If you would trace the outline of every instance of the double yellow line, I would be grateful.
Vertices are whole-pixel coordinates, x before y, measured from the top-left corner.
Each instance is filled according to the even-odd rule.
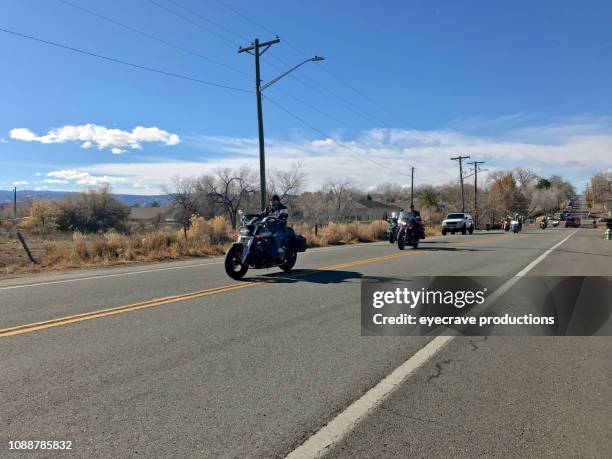
[[[137,303],[72,315],[44,321],[0,329],[0,337],[6,337],[29,333],[41,330],[104,317],[180,302],[257,286],[268,283],[274,283],[273,279],[269,280],[262,278],[255,282],[246,282],[202,290],[185,294],[170,296]],[[318,268],[319,271],[331,271],[396,259],[416,255],[427,252],[410,250],[383,256],[357,260]],[[290,274],[287,276],[296,278],[314,275],[317,271],[311,272]],[[454,245],[466,245],[480,241],[469,240]],[[486,240],[498,239],[501,237],[491,237]]]

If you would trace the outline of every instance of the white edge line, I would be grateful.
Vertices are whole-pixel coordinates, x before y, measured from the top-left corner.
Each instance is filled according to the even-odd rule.
[[[115,273],[99,275],[95,275],[50,281],[35,282],[31,283],[6,286],[0,286],[0,291],[5,290],[10,290],[23,288],[58,284],[92,280],[142,274],[164,271],[193,268],[223,263],[223,261],[217,261],[213,262],[192,264],[135,271],[130,271],[119,273]],[[309,249],[306,253],[313,253],[333,251],[352,248],[359,248],[376,246],[381,245],[385,245],[384,241],[377,241],[369,243],[348,244],[334,247],[321,247]]]
[[[7,290],[46,285],[50,285],[98,279],[143,274],[154,272],[193,268],[222,263],[222,261],[215,261],[217,262],[201,263],[186,265],[167,267],[136,271],[130,271],[119,273],[114,273],[101,275],[97,275],[52,281],[47,281],[9,286],[0,287],[0,290]]]
[[[322,456],[334,445],[344,438],[357,424],[380,404],[417,369],[434,356],[458,335],[438,336],[431,341],[398,367],[391,373],[318,431],[310,437],[301,445],[287,455],[287,459],[294,459],[317,458]],[[489,298],[496,294],[500,295],[516,282],[517,278],[523,277],[558,247],[564,243],[579,230],[576,230],[539,256],[494,292]]]
[[[181,269],[186,269],[211,265],[223,263],[223,261],[214,261],[216,262],[200,263],[177,266],[166,267],[135,271],[128,271],[120,273],[116,273],[79,277],[68,279],[61,279],[53,281],[46,281],[0,287],[0,291],[39,286],[51,285],[108,278],[151,273],[162,271],[176,270]],[[324,252],[350,248],[357,248],[380,245],[379,241],[370,243],[349,244],[337,247],[324,247],[311,249],[306,253],[319,252]]]

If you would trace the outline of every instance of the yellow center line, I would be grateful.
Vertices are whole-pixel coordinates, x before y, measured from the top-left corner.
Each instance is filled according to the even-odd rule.
[[[273,280],[260,279],[255,282],[244,282],[183,294],[159,298],[142,302],[61,317],[54,319],[0,329],[0,337],[6,337],[18,335],[89,320],[150,308],[203,297],[261,285],[268,283],[273,283]],[[383,256],[356,260],[318,268],[319,271],[330,271],[374,263],[427,253],[427,250],[411,250],[404,252],[400,252]],[[286,277],[303,277],[316,274],[316,272],[290,274]],[[449,247],[468,245],[482,241],[469,241],[461,242]],[[500,236],[487,238],[487,240],[501,239],[505,234]]]

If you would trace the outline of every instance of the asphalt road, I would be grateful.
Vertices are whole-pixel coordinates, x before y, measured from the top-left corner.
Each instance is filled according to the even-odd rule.
[[[292,451],[429,342],[425,337],[361,337],[359,308],[361,278],[401,279],[413,275],[515,275],[548,249],[573,234],[530,271],[529,275],[612,275],[612,242],[601,239],[602,230],[532,229],[517,235],[497,232],[430,238],[417,250],[400,251],[386,242],[310,250],[300,256],[295,272],[285,276],[276,271],[250,271],[245,282],[231,281],[224,273],[221,258],[14,278],[0,281],[0,329],[13,329],[0,338],[0,439],[73,439],[76,457],[281,457]],[[611,338],[493,338],[456,338],[416,372],[327,454],[333,457],[488,455],[529,456],[611,456],[612,450],[610,424]]]

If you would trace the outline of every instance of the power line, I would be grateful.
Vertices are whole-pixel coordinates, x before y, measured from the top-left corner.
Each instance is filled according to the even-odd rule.
[[[327,134],[322,131],[311,124],[299,116],[275,101],[268,96],[264,94],[264,98],[280,109],[294,118],[315,132],[324,137],[327,137]],[[388,170],[397,174],[398,170],[396,169],[392,169],[387,166],[372,159],[366,155],[360,152],[341,142],[337,142],[337,146],[338,145],[348,150],[370,162],[380,167]]]
[[[211,20],[195,11],[181,4],[174,0],[167,0],[171,3],[199,18],[219,28],[229,34],[243,41],[247,41],[248,39],[241,35],[216,22]]]
[[[176,16],[188,22],[197,27],[202,29],[235,46],[239,48],[240,44],[205,26],[198,22],[194,21],[180,13],[166,6],[161,4],[154,0],[147,0],[151,3],[175,16]]]
[[[219,4],[233,12],[247,21],[255,25],[268,33],[269,33],[274,36],[277,35],[265,26],[255,21],[229,5],[219,0],[216,0],[218,4]]]
[[[336,93],[326,88],[315,80],[310,77],[310,83],[295,75],[289,75],[296,81],[303,85],[327,98],[331,97],[337,100],[346,109],[360,117],[370,122],[384,126],[387,122],[363,112],[357,108],[353,103]],[[227,42],[239,46],[237,43],[222,36],[181,14],[161,4],[154,0],[148,0],[149,2],[166,11],[208,32],[213,33]],[[272,31],[263,25],[258,23],[231,6],[221,1],[217,0],[218,3],[232,12],[246,20],[252,23],[269,33],[274,35]],[[167,0],[192,14],[220,27],[227,32],[235,36],[240,37],[240,35],[204,17],[194,10],[181,5],[174,0]],[[291,66],[287,62],[276,56],[272,56],[273,59],[285,66]],[[269,62],[270,66],[279,70],[284,70],[279,65]],[[288,45],[299,54],[304,54],[292,45]]]
[[[0,31],[8,34],[53,46],[85,55],[120,64],[172,77],[230,90],[247,93],[254,93],[252,91],[196,78],[185,75],[179,74],[129,62],[80,49],[28,35],[2,28],[0,28]]]
[[[386,114],[404,123],[405,121],[398,115],[387,109],[376,100],[338,76],[325,67],[321,67],[321,70],[325,72],[342,84],[364,99],[368,101]],[[277,34],[264,25],[258,22],[226,3],[220,0],[216,0],[218,4],[219,4],[251,23],[255,25],[270,34],[275,35]],[[298,48],[286,40],[284,40],[284,43],[300,56],[306,58],[308,54]],[[332,96],[342,100],[349,105],[350,103],[335,93],[331,93]],[[285,65],[289,65],[276,56],[275,59]],[[321,87],[323,87],[312,78],[311,81]],[[356,114],[363,116],[360,112]],[[380,122],[382,120],[375,120],[376,122]],[[371,119],[373,117],[366,116]]]
[[[277,91],[320,114],[340,124],[341,126],[351,130],[355,128],[349,126],[343,121],[338,118],[323,111],[314,105],[294,95],[290,92],[282,89],[278,87],[275,87],[271,90]]]
[[[67,0],[57,0],[57,1],[82,11],[93,16],[106,21],[123,28],[151,39],[173,48],[187,53],[228,69],[246,76],[250,76],[248,73],[199,53],[183,47],[174,43],[165,40],[154,35],[113,19],[107,16],[103,15],[71,2]]]

